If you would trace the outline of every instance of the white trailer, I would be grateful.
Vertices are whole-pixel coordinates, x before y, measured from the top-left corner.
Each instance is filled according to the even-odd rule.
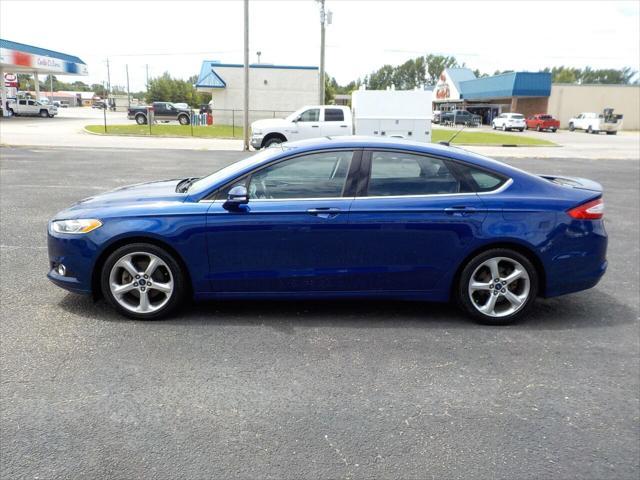
[[[357,90],[352,93],[352,103],[354,134],[395,138],[401,138],[421,142],[431,143],[432,99],[431,91],[417,90]]]

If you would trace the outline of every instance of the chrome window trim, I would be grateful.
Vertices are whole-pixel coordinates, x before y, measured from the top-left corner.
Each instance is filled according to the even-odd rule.
[[[387,196],[366,196],[344,197],[317,197],[309,198],[303,197],[297,198],[275,199],[249,199],[249,203],[260,202],[279,202],[302,201],[326,201],[349,200],[376,199],[388,199],[411,198],[421,198],[463,196],[485,195],[501,193],[511,186],[514,182],[510,177],[506,182],[497,189],[485,192],[446,193],[440,194],[407,195]],[[201,200],[198,202],[212,203],[219,202],[224,204],[224,200],[220,199],[221,200]]]

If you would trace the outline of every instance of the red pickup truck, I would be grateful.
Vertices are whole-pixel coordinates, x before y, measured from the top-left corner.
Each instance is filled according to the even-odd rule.
[[[537,131],[548,130],[555,132],[560,126],[560,121],[547,114],[536,114],[531,116],[526,119],[526,129],[536,129]]]

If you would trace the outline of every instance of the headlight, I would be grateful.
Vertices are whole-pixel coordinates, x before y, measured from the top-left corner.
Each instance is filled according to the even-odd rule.
[[[68,234],[82,234],[90,232],[102,226],[102,222],[96,219],[76,219],[74,220],[61,220],[52,222],[51,228],[53,232]]]

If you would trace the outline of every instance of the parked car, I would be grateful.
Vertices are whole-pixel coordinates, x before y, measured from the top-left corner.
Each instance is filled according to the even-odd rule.
[[[549,130],[552,132],[556,132],[560,126],[560,122],[552,116],[548,114],[536,114],[531,116],[526,119],[526,129],[534,129],[538,131]]]
[[[433,118],[432,123],[437,124],[441,123],[441,116],[442,112],[439,110],[434,110],[433,113]]]
[[[251,144],[254,148],[258,149],[285,142],[318,137],[346,135],[352,135],[352,119],[350,107],[344,106],[331,105],[329,106],[306,106],[293,113],[284,119],[265,119],[256,121],[251,124]]]
[[[466,110],[452,110],[450,111],[440,113],[440,123],[446,125],[456,125],[477,126],[481,125],[482,121],[482,116],[474,114]]]
[[[92,104],[92,108],[103,109],[107,109],[108,105],[106,101],[100,100],[95,100]]]
[[[67,101],[60,101],[60,107],[63,108],[68,108],[69,106],[69,102]]]
[[[516,129],[522,132],[526,127],[525,119],[524,115],[517,113],[503,113],[498,116],[492,120],[492,129],[501,129],[504,131]]]
[[[177,121],[182,125],[190,125],[192,109],[186,108],[179,108],[170,102],[153,102],[152,106],[137,106],[129,108],[127,117],[131,120],[135,120],[138,125],[142,125],[147,124],[148,120],[147,116],[150,110],[152,111],[154,121],[159,122],[164,122]]]
[[[153,319],[170,314],[186,299],[343,298],[389,298],[434,301],[455,300],[466,312],[480,322],[506,324],[524,315],[538,296],[553,297],[594,287],[606,270],[607,235],[604,228],[602,186],[588,179],[552,176],[538,176],[464,150],[431,144],[366,137],[338,137],[289,143],[262,151],[205,177],[177,179],[133,185],[87,198],[56,214],[48,224],[49,280],[72,292],[101,295],[121,314],[137,319]]]
[[[8,106],[8,110],[12,115],[31,116],[39,116],[45,118],[52,118],[59,113],[56,106],[47,104],[33,99],[25,99],[23,98],[16,101],[9,102]]]
[[[613,113],[614,109],[605,109],[603,113],[599,114],[592,112],[583,112],[569,120],[569,131],[579,130],[583,130],[587,133],[595,133],[606,132],[607,135],[616,135],[622,124],[622,115],[616,114]]]

